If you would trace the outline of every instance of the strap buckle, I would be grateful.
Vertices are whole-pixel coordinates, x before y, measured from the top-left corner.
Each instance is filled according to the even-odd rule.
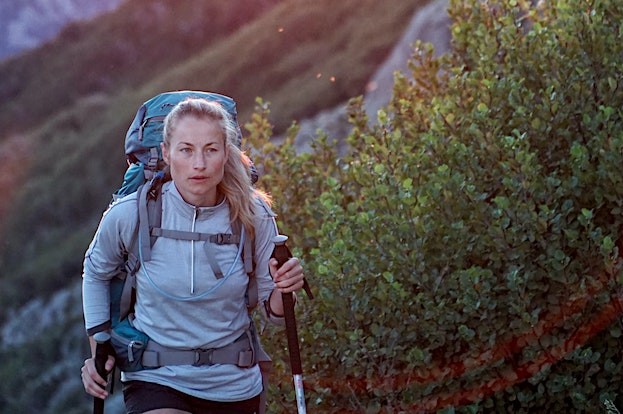
[[[219,244],[232,244],[237,243],[237,241],[234,236],[236,235],[232,234],[229,234],[221,233],[216,235],[216,243]]]
[[[213,349],[196,349],[198,350],[194,350],[194,361],[193,366],[210,365],[212,364]]]

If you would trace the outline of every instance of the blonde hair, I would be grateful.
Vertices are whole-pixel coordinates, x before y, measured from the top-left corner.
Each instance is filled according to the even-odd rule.
[[[225,198],[229,205],[231,222],[240,221],[248,237],[254,237],[255,233],[254,218],[257,204],[255,199],[259,198],[270,205],[270,197],[265,193],[255,188],[252,183],[251,176],[251,160],[239,147],[239,127],[225,108],[220,103],[200,98],[188,98],[175,106],[164,120],[163,142],[166,147],[170,146],[171,135],[180,119],[191,116],[201,119],[216,121],[222,130],[224,142],[229,154],[224,169],[224,175],[222,181],[217,185],[217,189]]]

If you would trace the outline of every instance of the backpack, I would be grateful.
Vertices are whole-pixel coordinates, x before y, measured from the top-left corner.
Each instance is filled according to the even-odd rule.
[[[113,194],[113,201],[135,192],[137,196],[138,227],[130,250],[127,255],[125,269],[116,277],[111,280],[110,294],[111,341],[115,350],[117,365],[122,371],[135,371],[147,368],[142,366],[143,352],[149,340],[148,336],[132,327],[132,311],[135,299],[135,279],[142,263],[151,260],[151,248],[158,237],[169,237],[189,240],[198,238],[205,241],[220,244],[237,244],[249,279],[247,294],[247,305],[250,315],[258,301],[257,283],[255,277],[253,260],[255,248],[254,240],[244,236],[244,228],[237,222],[232,223],[233,234],[217,234],[213,235],[161,229],[162,203],[160,195],[162,184],[169,179],[163,172],[164,164],[160,144],[163,139],[163,122],[166,116],[175,105],[189,98],[201,98],[221,104],[228,112],[236,124],[238,131],[237,145],[241,146],[242,136],[237,121],[236,101],[229,97],[215,93],[196,91],[177,91],[162,93],[144,102],[138,110],[127,132],[125,140],[125,150],[128,166],[123,178],[122,185]],[[249,339],[253,345],[252,363],[259,363],[261,368],[266,391],[267,372],[270,368],[270,359],[261,347],[253,321],[250,316]],[[208,256],[208,260],[217,276],[221,273],[218,264]],[[259,176],[253,166],[250,173],[254,184]]]

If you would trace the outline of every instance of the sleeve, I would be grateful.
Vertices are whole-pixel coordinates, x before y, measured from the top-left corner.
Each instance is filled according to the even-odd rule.
[[[256,275],[258,287],[258,300],[261,305],[261,312],[265,319],[277,325],[281,326],[285,326],[285,320],[283,316],[279,317],[269,313],[266,305],[275,287],[269,268],[269,261],[272,255],[274,246],[272,240],[275,236],[279,234],[275,219],[276,215],[264,201],[258,198],[257,203],[258,213],[256,214],[255,233],[255,251]]]
[[[83,308],[86,329],[89,334],[106,329],[110,323],[110,301],[109,292],[110,280],[124,270],[127,253],[132,242],[137,225],[136,197],[126,197],[111,205],[103,215],[96,232],[85,254],[82,279]]]

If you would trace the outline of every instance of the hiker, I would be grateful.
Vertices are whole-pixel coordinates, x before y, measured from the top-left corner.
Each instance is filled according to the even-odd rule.
[[[234,221],[241,223],[243,233],[254,240],[255,276],[260,307],[266,319],[283,325],[283,306],[281,293],[296,292],[304,286],[304,272],[297,258],[291,258],[278,270],[276,259],[270,259],[273,248],[272,240],[278,233],[267,195],[252,186],[248,171],[249,160],[233,142],[237,136],[236,124],[220,104],[192,97],[176,105],[164,121],[162,152],[170,177],[161,187],[163,232],[171,230],[172,237],[158,237],[152,247],[150,261],[141,262],[136,279],[136,298],[131,326],[149,336],[149,342],[141,360],[148,365],[146,356],[151,348],[173,357],[163,364],[153,363],[144,369],[122,373],[124,399],[128,413],[259,413],[262,379],[257,362],[250,364],[219,362],[219,358],[229,358],[230,349],[254,348],[246,302],[248,279],[237,245],[175,238],[175,233],[212,234],[229,234]],[[135,193],[113,203],[104,214],[97,231],[85,255],[83,278],[83,300],[85,324],[89,336],[109,325],[109,282],[125,263],[138,229],[137,198]],[[85,360],[82,370],[82,380],[86,391],[95,397],[104,398],[109,394],[102,388],[106,381],[98,375],[92,357]],[[110,356],[105,368],[112,369],[115,361]],[[90,336],[91,349],[94,356],[95,343]]]

